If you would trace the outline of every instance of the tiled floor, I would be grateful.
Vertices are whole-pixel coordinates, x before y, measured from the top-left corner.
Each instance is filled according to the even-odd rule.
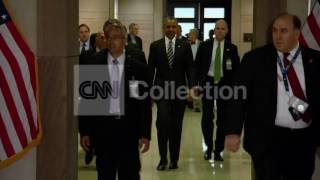
[[[215,163],[212,161],[205,161],[203,158],[203,146],[200,122],[201,118],[201,113],[193,112],[187,108],[183,125],[183,129],[179,167],[177,170],[165,171],[158,172],[156,169],[159,159],[157,144],[156,129],[153,121],[151,149],[145,154],[141,156],[142,165],[141,176],[141,180],[241,180],[251,180],[251,164],[249,156],[242,150],[237,153],[232,153],[225,152],[223,156],[225,160],[223,163]],[[97,179],[94,165],[84,166],[83,158],[84,156],[82,150],[79,153],[79,167],[78,180],[93,180]]]

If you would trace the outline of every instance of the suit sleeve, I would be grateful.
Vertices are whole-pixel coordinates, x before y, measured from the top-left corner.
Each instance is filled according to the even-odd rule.
[[[195,68],[193,58],[191,47],[189,43],[185,43],[186,45],[186,53],[185,57],[186,65],[186,74],[188,81],[189,88],[193,88],[191,87],[195,86]]]
[[[232,134],[236,134],[241,135],[242,130],[244,122],[246,117],[247,111],[247,107],[248,99],[250,95],[250,91],[251,85],[250,87],[251,78],[253,77],[252,73],[252,69],[254,68],[252,64],[253,57],[251,55],[247,54],[243,57],[243,59],[241,64],[235,73],[233,77],[232,85],[233,89],[234,90],[238,88],[240,89],[238,92],[238,96],[229,101],[228,100],[226,115],[226,119],[224,123],[224,129],[225,135]]]
[[[155,45],[153,42],[150,46],[148,61],[149,73],[152,78],[152,81],[155,75],[156,65],[156,59],[155,55],[156,57]],[[152,86],[154,82],[151,82],[151,84]]]
[[[143,64],[140,73],[141,73],[140,77],[141,81],[145,82],[145,85],[147,86],[141,86],[140,89],[142,93],[148,95],[143,99],[141,101],[141,114],[140,123],[139,127],[141,128],[140,131],[140,135],[139,133],[140,138],[146,138],[150,140],[151,138],[151,134],[152,114],[152,107],[151,103],[150,90],[152,79],[152,77],[148,68],[147,64]],[[140,58],[142,58],[145,62],[146,60],[143,52]]]
[[[199,45],[198,50],[196,54],[196,58],[194,63],[194,67],[195,71],[194,70],[195,78],[195,84],[198,85],[199,85],[200,79],[202,58],[204,47],[205,42],[203,42]]]

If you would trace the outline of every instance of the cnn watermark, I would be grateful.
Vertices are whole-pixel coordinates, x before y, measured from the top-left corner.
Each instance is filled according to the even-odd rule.
[[[172,81],[165,81],[160,84],[148,84],[147,82],[136,79],[136,77],[128,75],[129,77],[125,76],[125,72],[124,67],[120,67],[122,70],[121,74],[115,79],[110,77],[115,76],[112,73],[113,65],[104,66],[98,65],[74,65],[74,115],[112,115],[115,113],[120,115],[124,115],[124,109],[126,101],[126,98],[133,98],[137,100],[144,100],[150,97],[152,99],[156,101],[161,99],[170,100],[186,100],[191,97],[194,99],[200,99],[205,98],[211,100],[217,99],[228,100],[247,99],[247,89],[243,86],[230,86],[226,85],[220,86],[214,86],[210,83],[206,83],[201,86],[196,86],[190,89],[188,86],[181,86]]]

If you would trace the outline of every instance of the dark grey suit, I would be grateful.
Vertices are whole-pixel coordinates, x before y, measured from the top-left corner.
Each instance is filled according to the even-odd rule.
[[[187,82],[190,88],[194,85],[193,60],[192,53],[190,45],[182,40],[176,39],[174,57],[172,68],[170,68],[167,56],[165,41],[164,38],[154,42],[150,46],[150,52],[148,62],[151,70],[154,75],[154,86],[158,86],[164,88],[166,82],[173,82],[175,86],[169,85],[175,90],[182,86],[187,86]],[[176,98],[172,99],[167,99],[164,96],[156,101],[158,109],[156,127],[157,125],[159,150],[161,161],[165,163],[167,162],[167,145],[169,141],[170,158],[172,163],[177,163],[179,159],[180,145],[181,138],[182,124],[186,103],[186,99],[180,99]]]

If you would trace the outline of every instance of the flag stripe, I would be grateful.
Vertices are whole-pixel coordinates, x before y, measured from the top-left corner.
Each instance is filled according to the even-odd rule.
[[[310,30],[312,33],[316,42],[317,42],[318,46],[320,45],[320,30],[318,26],[315,18],[312,12],[308,18],[308,23]]]
[[[3,144],[4,144],[6,148],[5,149],[6,156],[9,157],[15,154],[15,152],[12,145],[8,135],[6,131],[5,130],[1,130],[3,131],[0,131],[0,139],[2,143]],[[5,129],[4,123],[2,122],[4,122],[2,117],[0,113],[0,129]]]
[[[308,47],[313,48],[317,50],[320,50],[320,48],[319,48],[317,43],[314,38],[313,34],[311,32],[307,23],[306,23],[303,29],[302,30],[302,34]]]
[[[316,20],[318,26],[320,26],[320,6],[319,1],[317,1],[312,11],[313,14]]]
[[[10,139],[12,143],[13,148],[15,152],[18,152],[22,150],[22,146],[21,146],[19,138],[17,133],[13,124],[13,122],[9,113],[9,111],[6,105],[5,103],[4,105],[5,100],[3,96],[3,94],[1,90],[0,93],[0,102],[3,102],[1,103],[0,104],[0,115],[2,115],[2,118],[7,120],[3,122],[4,124],[4,130],[2,130],[7,132]]]
[[[8,36],[9,34],[15,41],[12,42],[16,44],[25,56],[26,57],[20,60],[23,60],[25,64],[26,61],[28,65],[28,73],[30,74],[30,78],[29,81],[31,80],[32,87],[33,91],[33,96],[36,97],[37,88],[36,88],[35,63],[35,58],[34,54],[30,51],[30,49],[14,25],[12,21],[10,21],[6,23],[8,29],[10,30],[11,34],[9,32]],[[11,35],[12,33],[12,37]],[[29,60],[26,60],[27,59]]]
[[[23,94],[22,97],[28,98],[28,100],[31,104],[31,108],[29,103],[27,104],[24,103],[25,106],[29,106],[30,107],[26,109],[27,113],[31,112],[32,114],[32,118],[33,122],[30,122],[31,128],[35,127],[35,132],[32,128],[32,137],[34,138],[38,127],[37,124],[37,107],[34,92],[31,84],[29,66],[26,62],[27,62],[26,58],[21,50],[17,44],[14,40],[13,37],[6,26],[0,26],[0,31],[3,35],[3,37],[8,47],[11,51],[13,56],[12,62],[13,61],[16,63],[12,65],[11,64],[11,68],[15,67],[19,68],[15,71],[13,72],[21,72],[23,76],[21,76],[23,80],[19,81],[23,87],[24,85],[26,93],[28,94]],[[27,114],[28,116],[28,120],[32,120],[30,118],[30,114]],[[10,59],[12,58],[8,58],[6,59]],[[16,61],[13,60],[14,58]]]
[[[7,154],[5,148],[6,150],[6,146],[2,143],[1,137],[2,137],[0,134],[0,164],[1,162],[2,161],[8,158]],[[1,113],[0,115],[1,117]],[[0,133],[1,135],[1,131]]]
[[[0,35],[0,46],[3,51],[4,55],[4,57],[2,53],[2,58],[10,61],[3,61],[3,66],[5,66],[4,71],[6,72],[5,75],[11,79],[13,79],[16,81],[8,81],[9,85],[12,84],[12,85],[11,89],[10,87],[11,93],[13,88],[17,92],[12,94],[18,97],[15,99],[20,100],[20,102],[15,102],[17,103],[21,106],[24,106],[20,108],[18,108],[18,111],[20,111],[27,117],[27,121],[22,121],[27,125],[23,125],[29,127],[29,131],[30,132],[26,131],[27,135],[30,133],[33,140],[36,136],[36,130],[32,115],[32,111],[30,105],[26,88],[24,82],[23,77],[25,77],[29,75],[27,74],[22,75],[17,62],[13,54],[10,50],[6,43],[4,43],[4,40],[2,35]],[[19,104],[22,100],[22,104],[21,105]],[[30,141],[29,137],[28,140]],[[27,130],[26,127],[25,130]]]
[[[31,141],[31,137],[30,130],[29,126],[27,122],[28,122],[21,100],[17,95],[18,93],[15,81],[13,76],[12,73],[9,68],[5,66],[4,68],[2,67],[6,64],[3,58],[1,51],[0,52],[0,57],[1,55],[0,61],[1,63],[0,76],[2,80],[0,82],[1,88],[4,95],[5,100],[16,129],[21,143],[24,148],[26,146],[28,141]]]
[[[21,122],[16,108],[13,101],[11,92],[10,91],[7,83],[5,80],[1,80],[3,81],[0,81],[0,88],[5,95],[4,98],[9,110],[10,115],[17,133],[22,147],[26,147],[28,143],[26,136],[26,133]],[[2,70],[0,67],[0,77],[4,79],[4,75]]]
[[[301,33],[299,37],[299,42],[301,45],[306,46],[308,47],[307,43],[302,33]]]

